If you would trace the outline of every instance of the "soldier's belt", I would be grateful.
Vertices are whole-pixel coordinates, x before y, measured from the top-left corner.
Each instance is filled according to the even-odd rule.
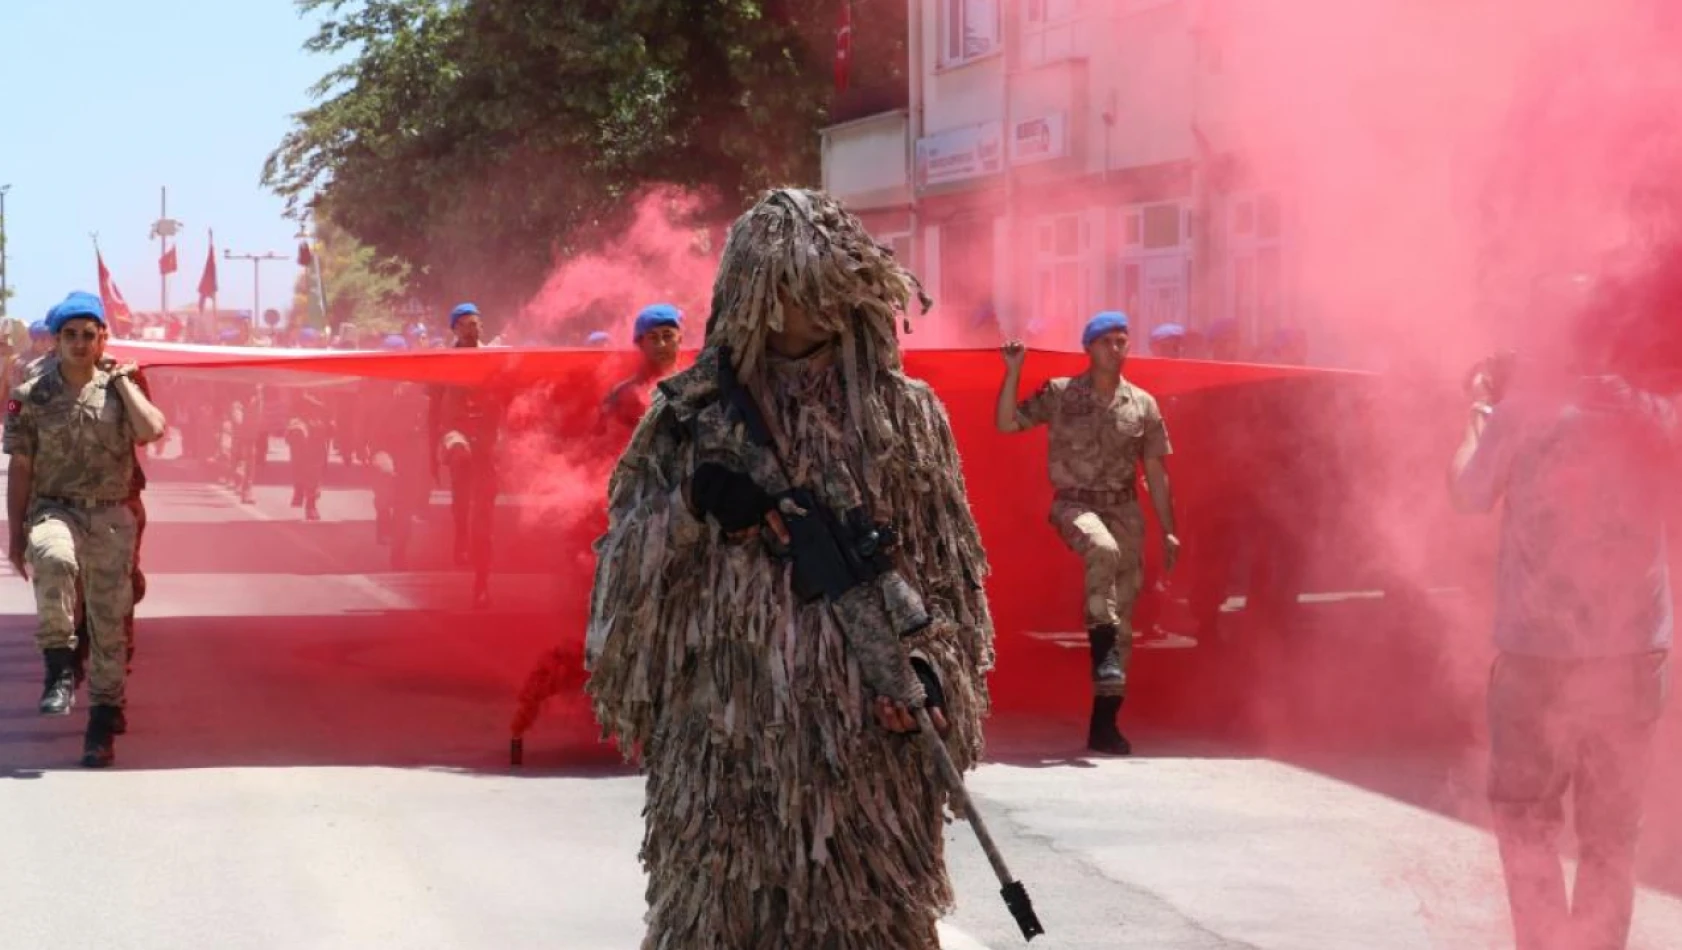
[[[1079,504],[1097,506],[1111,506],[1127,503],[1135,500],[1137,496],[1134,486],[1118,490],[1059,489],[1055,496],[1057,500]]]
[[[94,510],[122,506],[128,503],[129,499],[125,498],[109,500],[91,499],[80,499],[52,496],[36,496],[39,502],[60,507],[82,510]]]

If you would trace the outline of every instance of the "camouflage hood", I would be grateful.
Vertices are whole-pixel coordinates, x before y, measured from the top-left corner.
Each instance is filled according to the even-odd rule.
[[[902,368],[897,332],[901,319],[909,330],[908,308],[915,295],[925,314],[932,303],[916,280],[887,249],[872,238],[858,219],[831,196],[813,190],[785,189],[770,192],[732,225],[720,263],[702,353],[693,367],[660,387],[682,416],[686,399],[706,399],[715,385],[718,349],[728,346],[738,375],[750,389],[758,389],[768,335],[783,329],[785,304],[792,304],[811,314],[819,326],[836,335],[837,355],[850,394],[863,392],[862,382],[882,370],[897,372]],[[855,397],[851,415],[857,420],[864,410]]]

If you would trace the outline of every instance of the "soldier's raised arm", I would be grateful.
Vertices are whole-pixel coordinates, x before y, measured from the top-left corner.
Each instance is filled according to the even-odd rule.
[[[1018,413],[1018,394],[1021,373],[1027,353],[1025,343],[1011,339],[1001,349],[1006,368],[997,401],[995,422],[997,430],[1003,433],[1014,433],[1027,429]]]

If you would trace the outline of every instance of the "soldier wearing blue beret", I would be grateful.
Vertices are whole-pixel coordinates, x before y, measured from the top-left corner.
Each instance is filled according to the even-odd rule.
[[[1165,566],[1171,570],[1180,550],[1164,458],[1172,451],[1166,426],[1154,396],[1123,378],[1122,369],[1130,347],[1129,322],[1125,313],[1107,310],[1088,320],[1080,341],[1088,356],[1089,368],[1078,377],[1049,379],[1034,395],[1019,403],[1017,397],[1026,350],[1020,342],[1008,342],[1003,349],[1006,372],[996,408],[996,428],[1003,433],[1023,432],[1044,424],[1049,429],[1048,466],[1055,493],[1050,519],[1064,541],[1085,564],[1085,609],[1095,693],[1087,746],[1100,753],[1128,755],[1132,747],[1115,723],[1124,699],[1132,641],[1133,608],[1142,588],[1145,520],[1137,495],[1138,471],[1141,467],[1162,533]]]
[[[471,565],[474,571],[472,602],[477,609],[490,606],[488,582],[498,481],[496,455],[504,404],[504,397],[487,386],[435,386],[431,392],[428,429],[434,453],[434,472],[440,459],[450,472],[451,505],[454,528],[454,554],[457,565]],[[454,349],[476,349],[482,347],[483,321],[478,307],[470,302],[457,305],[449,314],[449,324],[454,337]]]
[[[642,357],[636,373],[614,386],[603,400],[601,414],[603,425],[616,420],[628,429],[635,426],[647,409],[651,387],[671,373],[676,364],[683,337],[682,311],[670,304],[658,303],[644,308],[636,317],[633,326],[633,342]]]
[[[79,292],[70,294],[53,312],[47,326],[57,339],[56,357],[49,367],[11,391],[2,446],[11,459],[8,496],[9,559],[17,573],[34,584],[38,616],[37,643],[44,653],[47,677],[39,708],[43,715],[68,715],[74,700],[77,588],[80,583],[91,647],[88,677],[91,707],[81,764],[100,768],[114,762],[114,736],[125,730],[126,638],[125,619],[132,607],[138,523],[129,501],[136,484],[136,448],[164,435],[166,419],[135,382],[136,366],[118,366],[103,359],[109,330],[99,297]]]

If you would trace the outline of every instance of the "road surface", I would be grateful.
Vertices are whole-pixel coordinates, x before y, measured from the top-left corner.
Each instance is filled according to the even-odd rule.
[[[0,576],[0,889],[5,946],[52,948],[635,948],[641,934],[640,781],[593,741],[578,702],[552,708],[529,738],[527,768],[508,768],[505,744],[514,691],[533,656],[558,633],[544,629],[550,587],[541,571],[500,573],[492,615],[468,613],[466,576],[432,563],[412,574],[389,571],[373,543],[365,492],[345,486],[327,491],[321,524],[302,524],[280,483],[263,484],[253,507],[168,465],[158,467],[147,550],[151,581],[131,684],[131,734],[118,741],[118,767],[98,773],[75,767],[86,706],[65,720],[35,715],[40,676],[26,584]],[[1498,865],[1477,804],[1478,757],[1470,751],[1339,749],[1327,765],[1241,754],[1223,741],[1140,724],[1134,739],[1154,754],[1124,762],[1083,756],[1078,657],[1048,644],[1009,661],[1046,663],[1046,676],[1072,676],[1064,709],[1005,712],[993,721],[993,760],[972,777],[974,795],[1050,931],[1034,947],[1172,950],[1402,950],[1507,947]],[[977,845],[957,823],[948,848],[961,904],[942,932],[948,948],[1021,946]],[[1682,946],[1682,903],[1662,888],[1642,891],[1634,945],[1652,950]]]

